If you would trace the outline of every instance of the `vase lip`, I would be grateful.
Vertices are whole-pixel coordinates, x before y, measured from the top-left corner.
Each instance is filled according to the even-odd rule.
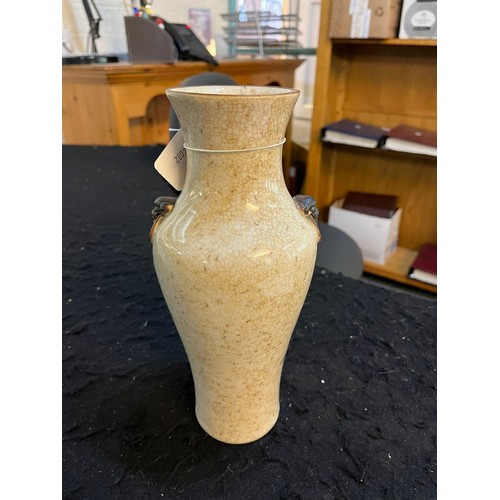
[[[300,90],[291,88],[278,86],[237,85],[205,85],[203,86],[192,86],[168,88],[166,91],[167,96],[170,94],[185,94],[201,96],[208,96],[241,97],[254,97],[259,98],[270,96],[279,96],[299,94]]]

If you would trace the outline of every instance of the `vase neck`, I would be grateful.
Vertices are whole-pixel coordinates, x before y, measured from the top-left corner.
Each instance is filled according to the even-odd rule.
[[[244,197],[246,193],[268,191],[278,192],[286,188],[284,181],[282,166],[282,145],[273,148],[251,151],[223,153],[214,153],[191,151],[187,150],[187,168],[186,179],[183,191],[193,190],[197,192],[214,193],[229,197],[233,196]]]
[[[234,150],[264,147],[279,143],[283,139],[294,106],[299,94],[296,90],[276,87],[229,86],[225,87],[204,86],[206,87],[189,87],[167,90],[167,95],[179,120],[187,146],[194,148],[212,150]]]

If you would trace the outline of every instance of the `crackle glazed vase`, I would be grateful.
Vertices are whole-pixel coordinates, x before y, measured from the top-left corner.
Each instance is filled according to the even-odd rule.
[[[156,200],[150,236],[155,270],[166,302],[188,357],[194,381],[197,421],[212,438],[227,443],[240,444],[255,441],[269,432],[278,419],[280,381],[286,352],[311,282],[319,237],[316,208],[312,199],[301,195],[292,198],[285,185],[282,167],[282,146],[287,125],[299,94],[297,90],[278,87],[226,86],[204,86],[167,89],[166,94],[178,117],[184,135],[187,163],[185,183],[177,200],[161,197]]]

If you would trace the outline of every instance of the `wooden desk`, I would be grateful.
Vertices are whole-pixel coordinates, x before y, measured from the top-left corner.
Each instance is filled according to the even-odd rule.
[[[296,58],[270,58],[266,59],[236,59],[223,61],[216,67],[204,62],[181,62],[174,64],[136,64],[124,63],[85,65],[62,65],[62,107],[63,143],[70,145],[115,145],[134,146],[158,144],[167,144],[169,136],[169,103],[165,93],[166,88],[177,86],[185,79],[201,72],[214,71],[225,73],[235,79],[238,84],[257,85],[266,85],[273,84],[285,87],[294,87],[294,71],[304,60]],[[284,150],[285,165],[289,162],[291,151],[291,141],[287,140]],[[286,136],[290,137],[290,128]]]

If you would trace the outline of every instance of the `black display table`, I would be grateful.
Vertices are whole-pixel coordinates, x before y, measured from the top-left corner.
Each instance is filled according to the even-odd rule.
[[[194,415],[194,390],[188,361],[156,280],[148,235],[154,198],[174,192],[152,167],[163,147],[114,147],[62,146],[63,183],[63,495],[65,499],[262,499],[436,499],[436,301],[397,292],[317,268],[286,357],[281,384],[281,414],[270,434],[248,445],[227,445],[210,438],[199,426]]]

